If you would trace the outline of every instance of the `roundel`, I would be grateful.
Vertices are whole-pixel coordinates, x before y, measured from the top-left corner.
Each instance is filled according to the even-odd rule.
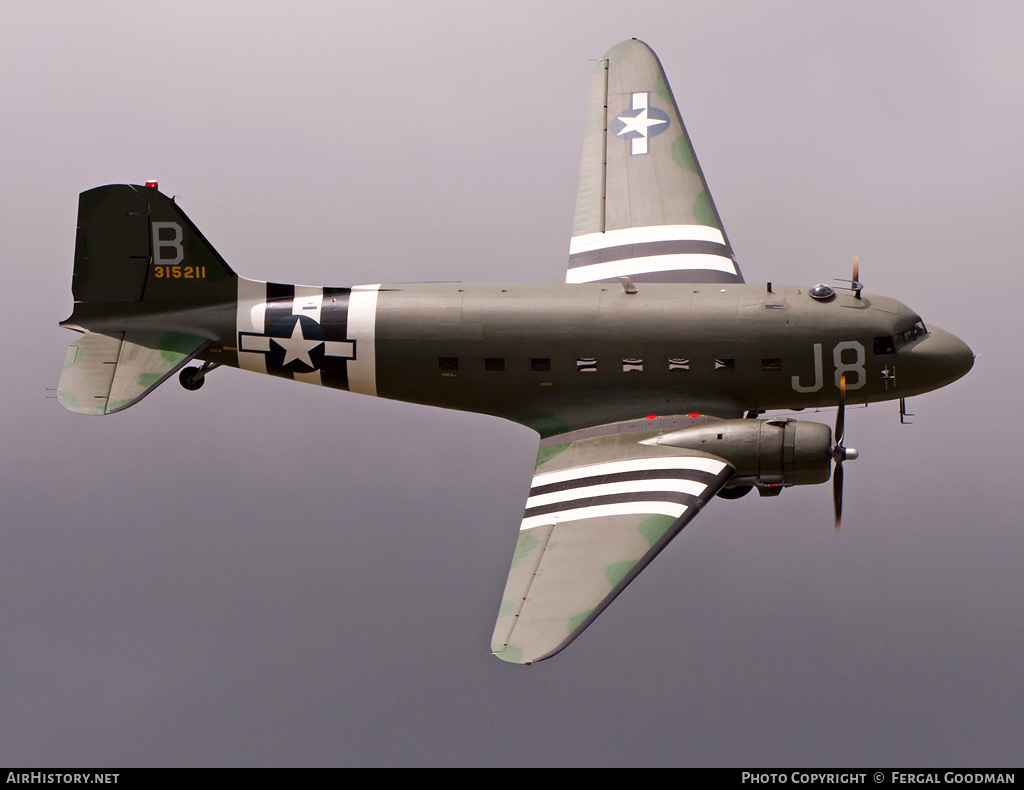
[[[656,136],[667,130],[670,125],[670,118],[667,113],[657,107],[646,107],[627,111],[615,119],[620,124],[615,135],[629,139],[640,137],[651,137]]]
[[[320,368],[324,360],[326,335],[321,325],[311,318],[301,315],[289,315],[278,320],[269,328],[270,346],[269,361],[273,366],[292,373],[310,372]]]

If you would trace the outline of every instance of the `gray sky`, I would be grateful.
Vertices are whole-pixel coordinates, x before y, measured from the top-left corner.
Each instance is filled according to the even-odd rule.
[[[4,2],[0,7],[0,240],[6,285],[0,297],[8,365],[0,409],[0,765],[1020,765],[1024,675],[1021,396],[1020,310],[1024,109],[1020,3],[586,2],[258,3]],[[591,61],[632,35],[649,42],[661,58],[747,280],[807,284],[848,275],[855,254],[868,290],[895,297],[968,342],[980,357],[968,378],[910,403],[915,425],[900,427],[894,403],[849,411],[846,437],[862,456],[847,467],[843,533],[833,535],[829,485],[788,490],[776,500],[717,501],[561,656],[527,669],[484,656],[517,533],[535,442],[529,430],[497,420],[366,398],[231,370],[218,371],[198,394],[169,383],[131,410],[102,419],[68,413],[48,398],[73,335],[56,324],[69,314],[77,193],[97,185],[158,178],[237,271],[253,278],[332,285],[423,280],[556,281],[564,276]]]

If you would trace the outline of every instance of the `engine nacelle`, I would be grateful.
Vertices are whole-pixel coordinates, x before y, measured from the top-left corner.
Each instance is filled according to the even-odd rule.
[[[643,443],[691,449],[711,453],[726,460],[736,468],[736,476],[729,482],[732,487],[756,485],[764,492],[763,488],[824,483],[829,479],[831,472],[832,431],[830,427],[820,423],[778,418],[766,419],[740,419],[715,421],[680,430],[647,440]]]

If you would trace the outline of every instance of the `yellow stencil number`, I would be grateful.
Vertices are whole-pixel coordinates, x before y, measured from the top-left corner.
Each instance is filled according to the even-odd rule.
[[[206,279],[206,266],[156,265],[154,268],[154,276],[159,279],[169,278],[170,279]]]

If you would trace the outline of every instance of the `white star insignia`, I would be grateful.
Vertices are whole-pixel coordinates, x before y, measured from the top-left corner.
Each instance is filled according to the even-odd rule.
[[[320,340],[305,338],[301,327],[301,321],[296,321],[290,338],[271,337],[271,341],[276,344],[286,352],[282,365],[286,365],[293,360],[298,360],[310,367],[314,367],[308,352],[324,342]]]
[[[637,116],[633,117],[625,116],[618,116],[617,119],[624,124],[624,128],[618,132],[618,137],[630,132],[636,132],[644,137],[648,137],[648,128],[655,125],[660,124],[667,123],[667,119],[648,118],[648,108],[644,107]]]

